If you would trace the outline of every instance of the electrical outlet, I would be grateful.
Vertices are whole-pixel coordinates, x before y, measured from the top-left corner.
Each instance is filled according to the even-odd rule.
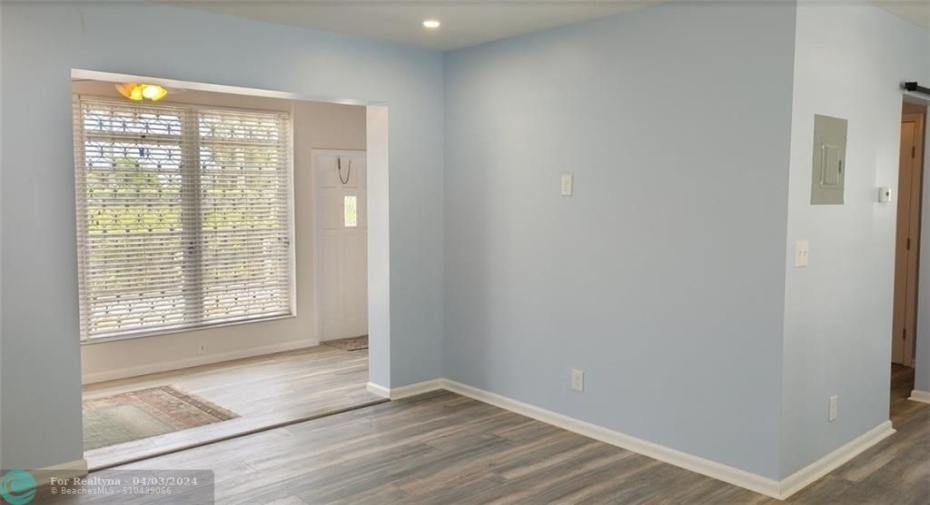
[[[836,420],[838,416],[838,396],[835,395],[829,398],[829,413],[828,420],[831,422]]]
[[[198,355],[202,355],[206,353],[206,344],[204,343],[200,343],[198,344],[197,353]]]
[[[571,382],[571,386],[572,390],[579,391],[584,391],[584,371],[580,370],[572,369]]]

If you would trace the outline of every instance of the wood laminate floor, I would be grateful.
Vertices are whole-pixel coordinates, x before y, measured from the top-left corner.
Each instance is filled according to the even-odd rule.
[[[238,414],[240,418],[88,451],[84,454],[92,470],[171,450],[175,450],[294,421],[379,403],[386,401],[367,392],[368,370],[368,350],[346,351],[327,346],[319,346],[302,350],[88,385],[83,390],[84,400],[156,386],[170,385],[203,398]]]
[[[552,503],[631,504],[772,504],[775,500],[470,399],[446,392],[438,392],[369,407],[128,465],[118,470],[205,469],[215,471],[215,500],[221,504],[442,504],[545,504]],[[788,503],[811,504],[923,504],[930,502],[930,405],[907,403],[906,413],[898,417],[897,433],[791,498]],[[103,503],[102,499],[87,496],[54,503]],[[111,470],[91,475],[106,477]],[[119,503],[147,503],[126,500]]]
[[[895,428],[902,421],[911,415],[915,410],[920,409],[923,404],[907,400],[914,388],[915,370],[916,369],[897,364],[892,364],[891,387],[891,419]]]

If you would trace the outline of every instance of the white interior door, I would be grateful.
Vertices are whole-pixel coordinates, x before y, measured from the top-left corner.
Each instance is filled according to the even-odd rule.
[[[368,334],[367,303],[367,174],[365,153],[356,151],[333,151],[315,150],[313,159],[316,182],[318,274],[317,291],[320,321],[321,341],[360,336]]]

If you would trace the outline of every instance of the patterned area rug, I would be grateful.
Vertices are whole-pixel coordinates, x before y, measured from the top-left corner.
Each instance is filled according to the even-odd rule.
[[[196,396],[185,393],[169,386],[162,386],[98,398],[85,400],[83,404],[84,436],[84,450],[90,450],[163,434],[211,424],[237,418],[237,414]]]
[[[322,342],[323,344],[343,350],[350,351],[354,351],[368,349],[368,335],[364,335],[362,336]]]

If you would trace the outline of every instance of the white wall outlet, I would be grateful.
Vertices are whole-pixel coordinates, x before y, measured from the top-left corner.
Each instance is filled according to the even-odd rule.
[[[795,246],[795,267],[800,268],[807,267],[809,263],[810,247],[808,240],[797,240]]]
[[[838,416],[838,396],[834,395],[829,398],[829,411],[828,420],[831,422],[836,420]]]
[[[206,353],[206,344],[204,343],[198,343],[197,352],[198,355],[202,355]]]
[[[569,174],[563,174],[561,177],[561,196],[571,196],[573,192],[573,175]]]
[[[572,390],[579,391],[584,391],[584,371],[575,369],[572,369],[571,380],[571,386]]]

